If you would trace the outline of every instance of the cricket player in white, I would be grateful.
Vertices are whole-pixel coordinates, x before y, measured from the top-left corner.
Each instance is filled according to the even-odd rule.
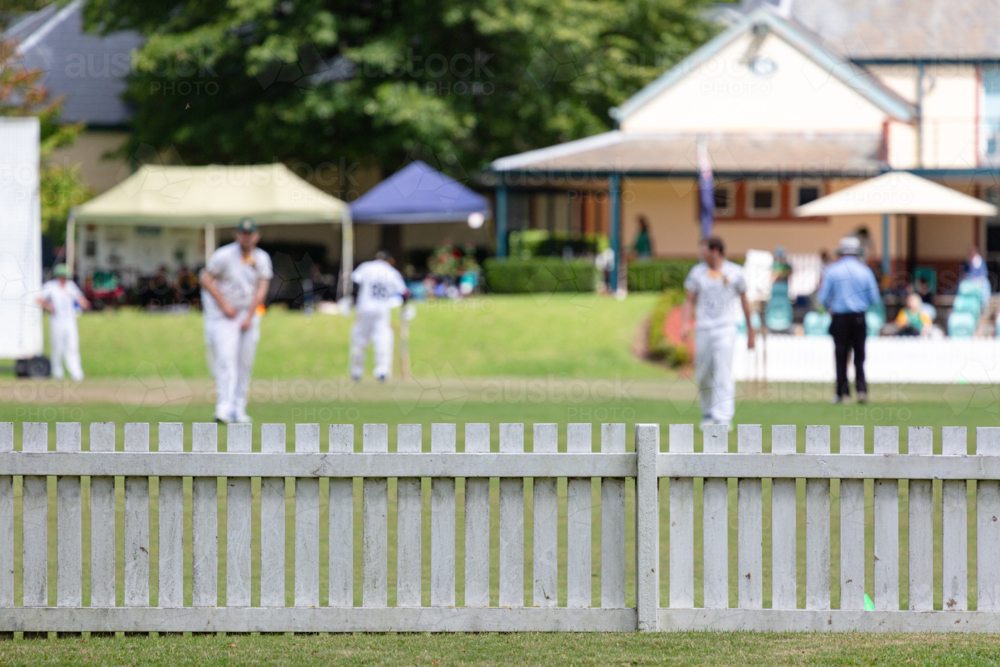
[[[403,276],[390,264],[391,257],[386,252],[379,252],[375,260],[362,263],[352,273],[352,280],[358,287],[356,306],[356,319],[351,329],[350,348],[350,372],[353,379],[358,382],[363,374],[366,352],[369,345],[374,347],[375,359],[374,376],[382,382],[391,377],[393,361],[394,335],[391,324],[391,310],[402,305],[407,289]]]
[[[91,305],[74,281],[70,280],[66,264],[57,264],[53,270],[54,279],[46,282],[43,286],[38,301],[42,308],[50,313],[50,343],[52,376],[56,379],[64,379],[64,365],[73,381],[81,381],[84,377],[81,362],[77,321],[77,305],[86,310],[90,309]]]
[[[272,263],[268,254],[256,246],[260,237],[255,222],[250,218],[243,218],[237,225],[234,242],[221,247],[214,252],[201,276],[202,294],[206,340],[211,342],[209,359],[214,359],[214,368],[210,368],[216,382],[217,399],[215,419],[223,423],[252,421],[246,412],[247,402],[246,398],[260,332],[260,315],[273,273]]]
[[[735,384],[732,367],[740,304],[747,324],[748,348],[754,348],[754,332],[750,320],[750,306],[745,294],[747,287],[742,267],[724,258],[724,246],[720,238],[711,238],[702,242],[703,261],[692,268],[684,282],[687,298],[684,305],[682,334],[685,339],[690,335],[692,314],[695,313],[695,372],[702,418],[701,429],[710,424],[723,424],[730,427],[735,411]]]

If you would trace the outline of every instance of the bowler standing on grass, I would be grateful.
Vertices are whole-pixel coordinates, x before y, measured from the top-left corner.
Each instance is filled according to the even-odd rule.
[[[350,372],[354,381],[359,381],[363,373],[366,353],[369,345],[374,347],[375,359],[374,376],[382,382],[391,377],[393,361],[394,335],[391,324],[391,310],[402,305],[407,289],[404,279],[391,263],[392,257],[386,252],[378,252],[375,260],[360,264],[352,274],[352,280],[357,286],[356,317],[351,329],[350,340]]]
[[[217,398],[215,420],[222,423],[252,421],[246,412],[247,402],[246,397],[260,333],[260,321],[273,270],[269,254],[257,247],[259,234],[255,221],[250,218],[242,218],[236,227],[235,242],[222,246],[214,252],[201,276],[206,342],[210,341],[213,367],[209,369],[216,381]]]
[[[687,296],[683,309],[682,335],[685,339],[690,335],[692,314],[695,314],[695,372],[702,418],[701,428],[711,424],[723,424],[730,428],[735,411],[735,382],[732,367],[737,330],[738,304],[742,309],[747,325],[748,348],[752,349],[755,343],[754,334],[750,319],[750,306],[746,296],[747,283],[742,268],[738,265],[725,259],[723,241],[713,236],[704,242],[704,260],[692,268],[684,283]]]
[[[81,362],[77,321],[77,306],[86,310],[90,309],[91,305],[74,281],[70,280],[66,264],[58,264],[53,269],[54,279],[44,283],[38,302],[50,315],[51,370],[53,378],[61,380],[64,376],[63,363],[72,379],[78,382],[83,380],[84,376]]]

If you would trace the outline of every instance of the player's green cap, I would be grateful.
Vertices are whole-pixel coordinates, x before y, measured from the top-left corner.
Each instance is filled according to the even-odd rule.
[[[241,233],[254,233],[258,231],[257,225],[253,218],[249,217],[244,217],[237,223],[236,232]]]
[[[69,273],[68,268],[66,264],[61,263],[55,265],[52,272],[54,277],[69,277]]]

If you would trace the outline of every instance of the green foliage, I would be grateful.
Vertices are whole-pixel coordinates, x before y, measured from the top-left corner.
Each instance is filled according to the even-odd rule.
[[[668,289],[682,289],[684,280],[692,267],[696,264],[698,260],[680,259],[668,259],[664,260],[646,260],[629,262],[627,266],[627,282],[629,291],[660,291]]]
[[[490,259],[485,262],[485,283],[492,293],[523,293],[594,292],[598,283],[598,270],[591,261],[579,259],[575,260],[547,259],[538,258],[528,259]]]
[[[9,41],[0,41],[0,116],[34,116],[39,119],[41,132],[40,149],[40,186],[42,230],[56,246],[65,242],[65,226],[70,208],[87,200],[92,194],[81,178],[77,165],[57,165],[52,158],[53,151],[71,144],[83,129],[83,124],[63,125],[58,121],[63,99],[50,100],[48,91],[39,81],[43,73],[39,70],[26,70],[17,66],[16,43]]]
[[[89,27],[101,30],[135,29],[148,38],[136,57],[127,98],[137,107],[133,134],[123,150],[132,155],[145,144],[162,150],[174,146],[185,163],[281,161],[311,164],[366,164],[394,171],[408,156],[420,157],[460,178],[496,157],[586,136],[611,128],[608,112],[709,38],[715,29],[700,17],[708,0],[642,0],[624,3],[613,0],[523,0],[358,2],[354,0],[241,0],[195,3],[173,0],[152,3],[127,0],[91,0],[85,9]]]
[[[678,289],[668,289],[663,293],[654,306],[650,314],[648,336],[648,356],[652,359],[665,361],[669,366],[674,367],[682,366],[690,361],[690,357],[687,347],[671,344],[666,338],[663,331],[665,320],[673,308],[681,306],[685,299],[685,293]]]
[[[508,238],[509,242],[510,256],[518,258],[527,259],[533,257],[539,257],[562,256],[564,249],[568,247],[572,252],[574,256],[589,255],[595,255],[608,247],[608,240],[606,236],[595,234],[587,234],[580,236],[571,235],[565,232],[550,232],[546,230],[523,230],[510,233]]]

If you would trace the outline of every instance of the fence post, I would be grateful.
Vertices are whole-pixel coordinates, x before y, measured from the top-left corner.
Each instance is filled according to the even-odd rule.
[[[638,630],[644,632],[656,631],[658,627],[657,618],[659,603],[659,505],[657,467],[657,458],[659,451],[659,424],[635,424],[635,444],[637,456],[636,499],[636,538],[637,572],[636,591]]]

